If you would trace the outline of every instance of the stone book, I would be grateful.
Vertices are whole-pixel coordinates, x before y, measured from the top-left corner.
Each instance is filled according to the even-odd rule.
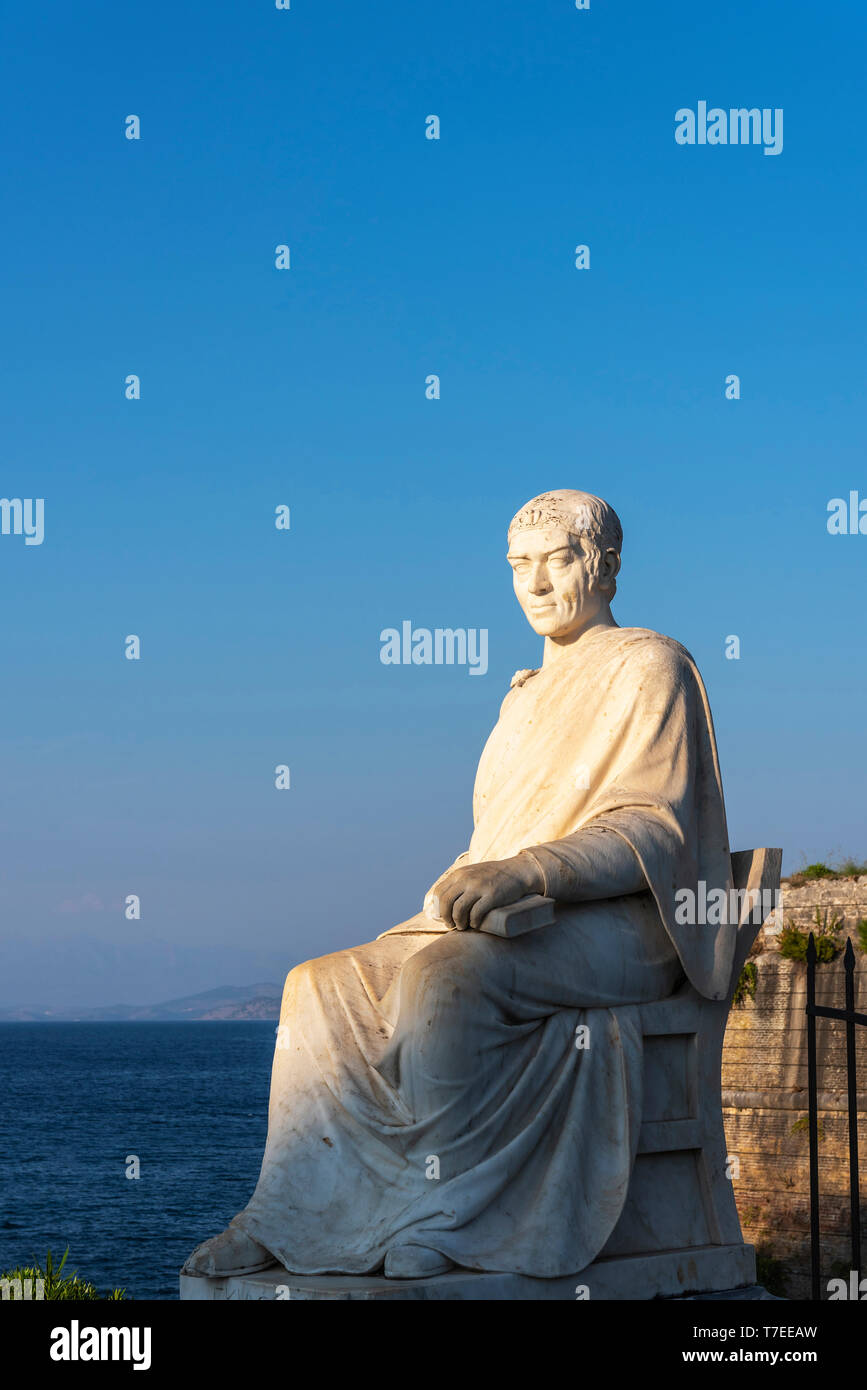
[[[553,923],[555,919],[555,903],[553,899],[545,896],[534,894],[525,897],[510,905],[492,909],[483,920],[480,930],[484,932],[507,938],[513,938]]]

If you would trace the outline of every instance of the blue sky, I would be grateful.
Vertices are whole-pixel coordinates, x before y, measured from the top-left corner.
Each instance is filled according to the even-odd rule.
[[[827,501],[867,487],[864,459],[863,15],[854,3],[690,7],[593,1],[586,13],[561,0],[361,6],[348,2],[152,3],[18,6],[6,19],[2,85],[3,496],[45,498],[45,543],[0,535],[0,598],[4,653],[2,934],[13,969],[18,938],[91,937],[214,948],[241,942],[299,959],[368,938],[416,910],[430,881],[468,842],[474,766],[514,669],[538,663],[539,644],[516,607],[504,558],[506,524],[523,500],[550,487],[578,487],[607,497],[624,521],[625,543],[615,617],[677,636],[700,662],[716,719],[733,845],[783,844],[786,868],[835,853],[866,856],[863,607],[867,536],[828,536]],[[407,619],[417,625],[488,628],[490,671],[382,666],[378,633]],[[783,108],[784,149],[677,146],[674,111],[698,104]],[[142,921],[126,922],[119,904],[131,892],[142,895]],[[142,978],[146,997],[170,997],[172,980]],[[274,790],[276,764],[291,766],[292,791]],[[141,635],[142,660],[124,660],[126,634]],[[277,504],[291,506],[291,531],[273,529]],[[275,246],[291,246],[291,271],[274,269]],[[576,244],[591,246],[591,270],[574,269]],[[141,376],[141,400],[124,399],[127,374]],[[741,400],[724,399],[727,374],[740,375]],[[141,117],[141,140],[123,137],[127,114]],[[424,398],[428,373],[441,376],[441,400]],[[441,140],[425,140],[425,116],[440,116]],[[727,635],[741,637],[741,660],[724,659]]]

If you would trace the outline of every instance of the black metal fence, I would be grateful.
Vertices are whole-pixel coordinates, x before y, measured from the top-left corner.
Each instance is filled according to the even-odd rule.
[[[810,933],[806,955],[807,969],[807,1037],[809,1142],[812,1300],[820,1300],[820,1250],[818,1140],[818,1097],[816,1043],[816,1018],[821,1017],[842,1020],[846,1025],[847,1093],[849,1148],[849,1172],[851,1227],[851,1269],[861,1275],[861,1236],[860,1191],[858,1164],[858,1120],[856,1078],[856,1025],[867,1026],[867,1014],[855,1012],[855,977],[856,959],[851,939],[847,939],[844,955],[845,985],[845,1007],[841,1009],[816,1005],[815,998],[817,951],[814,936]]]

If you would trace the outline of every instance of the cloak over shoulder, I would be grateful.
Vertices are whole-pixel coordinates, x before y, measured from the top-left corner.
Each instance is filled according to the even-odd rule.
[[[608,829],[625,839],[637,856],[662,920],[691,984],[707,998],[724,999],[730,983],[737,924],[684,924],[675,920],[676,892],[688,888],[699,898],[698,884],[703,879],[708,894],[721,888],[730,902],[731,867],[724,802],[711,714],[702,679],[689,652],[674,640],[642,628],[604,628],[586,635],[569,655],[536,672],[510,691],[480,759],[474,794],[474,832],[464,864],[506,858],[529,848],[544,866],[568,865],[571,848],[580,846],[582,830]]]

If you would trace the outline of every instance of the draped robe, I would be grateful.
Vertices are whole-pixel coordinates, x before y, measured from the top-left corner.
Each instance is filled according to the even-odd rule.
[[[504,859],[529,848],[544,871],[550,896],[570,880],[598,832],[618,835],[630,845],[645,875],[647,889],[615,898],[558,904],[555,923],[509,941],[483,932],[453,932],[419,914],[365,945],[333,953],[295,968],[287,977],[272,1075],[268,1138],[257,1189],[236,1222],[296,1274],[377,1271],[392,1244],[432,1247],[466,1268],[553,1277],[580,1271],[601,1252],[623,1208],[638,1137],[642,1100],[642,1047],[637,1005],[667,996],[686,978],[707,998],[725,998],[732,967],[735,926],[681,925],[674,911],[678,889],[731,889],[731,868],[715,739],[704,685],[688,652],[676,642],[645,629],[606,628],[587,633],[566,655],[512,685],[480,760],[474,795],[474,834],[457,865]]]

